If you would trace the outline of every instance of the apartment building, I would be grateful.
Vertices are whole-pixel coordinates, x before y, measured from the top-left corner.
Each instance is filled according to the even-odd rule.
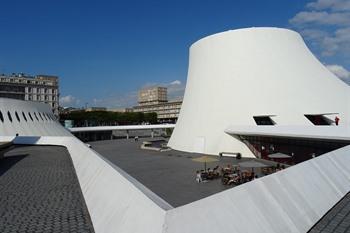
[[[18,74],[14,73],[10,75],[0,74],[0,97],[10,98],[31,101],[43,102],[49,104],[52,108],[53,113],[58,117],[59,97],[59,79],[57,76],[45,75],[40,75],[32,76],[26,75],[22,73]]]

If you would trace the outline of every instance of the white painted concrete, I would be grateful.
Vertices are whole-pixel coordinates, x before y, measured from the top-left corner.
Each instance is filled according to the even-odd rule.
[[[276,28],[247,28],[220,33],[203,38],[192,45],[190,49],[188,74],[185,94],[178,121],[168,145],[177,150],[217,155],[221,152],[239,152],[244,156],[254,156],[245,144],[225,133],[228,126],[256,126],[253,116],[271,116],[276,125],[291,126],[314,126],[303,114],[319,114],[336,113],[340,119],[340,127],[350,125],[350,88],[321,64],[309,50],[299,34],[291,30]]]
[[[299,138],[307,138],[327,140],[350,141],[350,127],[342,126],[332,127],[334,126],[317,126],[319,127],[311,126],[281,126],[275,125],[277,126],[230,126],[224,131],[228,134],[233,136],[237,135],[258,136],[272,136],[276,137]]]
[[[163,129],[170,129],[175,127],[175,124],[158,124],[156,125],[131,125],[111,126],[104,126],[84,127],[77,127],[69,128],[70,131],[74,133],[77,132],[91,132],[104,131],[108,131],[113,130],[111,131],[118,130],[144,130]]]

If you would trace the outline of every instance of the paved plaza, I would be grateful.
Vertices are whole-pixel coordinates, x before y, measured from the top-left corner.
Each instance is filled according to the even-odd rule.
[[[226,186],[221,184],[221,179],[211,180],[205,183],[197,183],[195,180],[196,171],[204,168],[204,164],[197,162],[191,160],[201,156],[203,154],[189,153],[172,150],[162,152],[146,150],[140,148],[142,141],[149,139],[140,140],[136,143],[133,139],[123,140],[113,140],[89,142],[93,149],[113,163],[125,171],[174,207],[177,207],[209,196],[233,187],[234,186]],[[220,157],[214,156],[220,161],[206,164],[212,168],[219,164],[222,167],[228,164],[237,164],[248,159],[243,158],[239,161],[232,157]],[[267,161],[265,163],[272,163]]]
[[[54,146],[26,146],[19,147],[5,154],[5,158],[0,161],[0,233],[35,232],[49,233],[52,232],[69,232],[90,233],[94,232],[90,218],[76,175],[70,156],[65,148]]]

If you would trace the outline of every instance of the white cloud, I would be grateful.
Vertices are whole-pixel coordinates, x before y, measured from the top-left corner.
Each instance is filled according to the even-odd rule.
[[[314,0],[305,5],[305,9],[297,14],[292,18],[289,21],[293,28],[299,31],[311,47],[313,51],[323,59],[330,61],[333,63],[342,63],[345,67],[350,64],[350,0]]]
[[[71,95],[68,95],[60,97],[59,101],[61,106],[67,107],[68,106],[75,106],[79,104],[80,102],[80,100],[75,97]]]
[[[333,64],[335,65],[326,65],[327,68],[338,77],[349,84],[350,84],[350,71],[343,67],[344,66]]]
[[[298,13],[291,19],[288,21],[292,24],[300,27],[309,24],[330,25],[344,26],[342,25],[350,25],[350,13],[346,12],[343,12],[329,13],[325,11],[304,11]]]
[[[176,80],[172,82],[171,81],[170,85],[181,85],[181,81],[180,80]]]
[[[326,37],[322,39],[321,43],[322,43],[323,52],[322,54],[326,56],[330,56],[333,55],[338,52],[343,53],[349,53],[350,51],[350,27],[346,28],[343,28],[336,30],[334,34],[331,36],[326,36]]]
[[[308,2],[307,7],[311,9],[318,10],[330,9],[333,11],[345,11],[350,10],[350,1],[346,0],[317,0],[319,1],[309,3]]]

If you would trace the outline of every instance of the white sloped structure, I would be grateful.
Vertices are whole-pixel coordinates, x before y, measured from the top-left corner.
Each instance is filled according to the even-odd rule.
[[[242,142],[225,133],[227,127],[242,126],[256,126],[253,116],[269,116],[277,126],[314,126],[305,116],[309,114],[329,116],[332,122],[336,114],[341,119],[339,127],[344,127],[350,124],[349,118],[350,106],[350,88],[322,65],[309,50],[299,34],[291,30],[275,28],[247,28],[219,33],[200,40],[192,45],[190,50],[188,76],[184,99],[179,118],[174,131],[168,145],[174,149],[190,152],[198,152],[217,155],[221,152],[238,152],[247,157],[254,156]]]
[[[100,155],[73,136],[56,121],[46,117],[52,113],[48,105],[0,98],[0,142],[13,141],[14,144],[39,145],[57,145],[66,147],[71,157],[88,210],[96,233],[108,233],[112,232],[127,233],[188,233],[237,232],[275,233],[286,232],[306,232],[343,197],[350,191],[350,146],[345,147],[268,176],[253,181],[180,207],[174,208],[116,166],[107,161]],[[28,119],[29,112],[39,118]],[[341,135],[347,138],[350,142],[350,135]]]

